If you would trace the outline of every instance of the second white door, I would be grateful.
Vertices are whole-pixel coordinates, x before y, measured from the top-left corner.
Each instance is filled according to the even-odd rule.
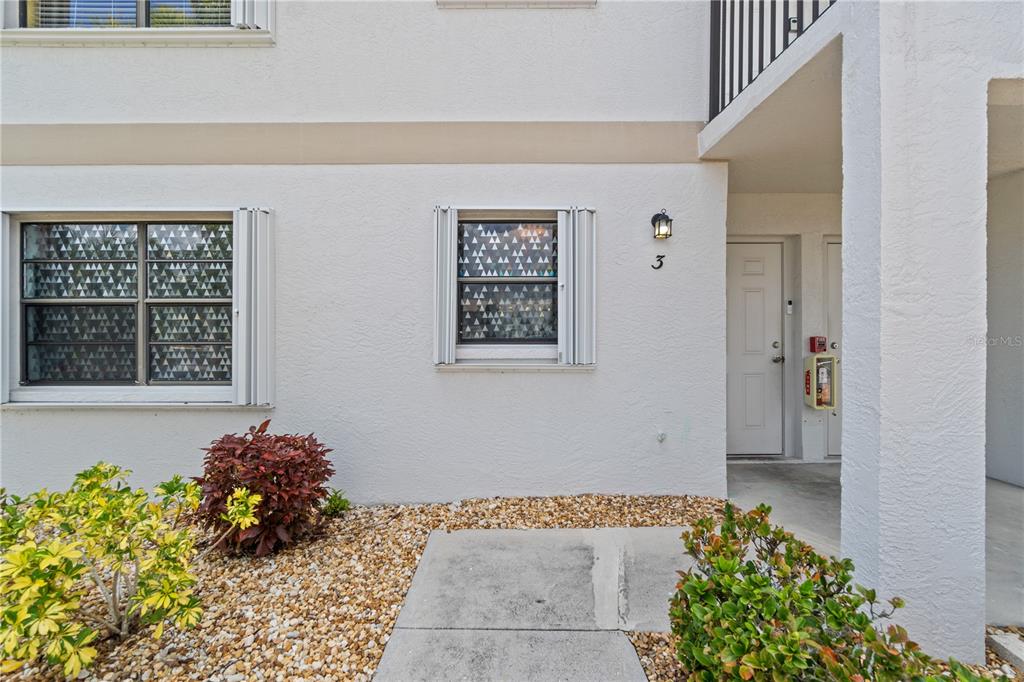
[[[783,395],[782,244],[730,243],[727,250],[727,454],[760,455],[778,455],[783,453]]]
[[[840,376],[835,377],[836,384],[839,388],[839,406],[827,413],[828,435],[828,456],[841,456],[841,436],[842,424],[841,411],[842,395],[841,374],[842,366],[841,362],[842,320],[842,277],[841,244],[837,242],[829,242],[826,247],[826,289],[827,333],[829,345],[828,351],[841,360],[837,367]]]

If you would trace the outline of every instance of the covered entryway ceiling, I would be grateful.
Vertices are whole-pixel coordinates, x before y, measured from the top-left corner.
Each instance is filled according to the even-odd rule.
[[[704,160],[727,160],[729,164],[729,193],[840,193],[842,188],[841,115],[841,69],[842,59],[841,38],[836,38],[809,60],[755,108],[717,139],[707,139],[707,133],[713,132],[711,123],[702,136],[702,142],[708,145],[701,155]],[[749,93],[744,92],[729,107],[742,106],[741,98]],[[760,85],[756,79],[747,89],[756,89]]]
[[[990,81],[988,109],[989,138],[988,153],[988,176],[992,177],[1024,169],[1024,79],[1002,79]]]

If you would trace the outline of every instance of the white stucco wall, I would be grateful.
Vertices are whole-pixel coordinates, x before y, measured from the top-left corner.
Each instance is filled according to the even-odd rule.
[[[104,47],[70,48],[7,47],[0,50],[2,99],[0,115],[5,123],[85,122],[256,121],[702,120],[707,116],[707,3],[669,0],[626,2],[603,0],[586,9],[444,10],[432,0],[372,1],[276,0],[276,44],[272,47]]]
[[[991,78],[1019,77],[1024,69],[1024,5],[1014,2],[910,3],[850,3],[843,31],[843,110],[844,360],[843,553],[856,561],[858,581],[878,586],[880,595],[900,594],[909,606],[898,617],[926,650],[972,662],[982,660],[985,616],[985,347],[968,341],[986,335],[986,277],[987,85]]]
[[[808,408],[803,401],[803,358],[809,355],[807,340],[810,335],[826,335],[825,268],[826,243],[838,240],[841,234],[841,196],[836,194],[769,194],[735,193],[728,196],[727,232],[730,239],[736,241],[783,238],[784,255],[784,300],[794,300],[794,313],[784,317],[785,351],[785,455],[811,461],[824,461],[827,456],[826,413]]]
[[[1024,487],[1024,171],[1017,171],[990,179],[988,186],[988,307],[986,413],[986,465],[988,475]]]
[[[470,496],[596,492],[725,494],[724,297],[726,165],[711,165],[538,166],[8,167],[2,170],[4,207],[111,208],[266,206],[276,210],[277,278],[277,406],[271,411],[194,408],[3,408],[0,412],[0,471],[4,485],[15,490],[66,484],[75,472],[102,458],[134,468],[139,484],[152,484],[174,473],[199,474],[202,446],[226,431],[237,431],[270,415],[275,431],[314,432],[335,449],[336,483],[359,502],[449,500]],[[598,215],[598,367],[589,373],[440,373],[432,367],[433,206],[440,204],[459,206],[592,206]],[[651,239],[650,215],[664,206],[676,217],[673,238],[664,243]],[[668,254],[663,269],[653,271],[654,253]]]

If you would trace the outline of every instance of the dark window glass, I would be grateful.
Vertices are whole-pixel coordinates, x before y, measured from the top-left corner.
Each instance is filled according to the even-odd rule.
[[[231,383],[233,229],[230,223],[119,224],[35,223],[22,225],[23,382],[30,383],[157,383]],[[139,282],[140,268],[147,273],[144,283]]]
[[[26,349],[26,379],[30,382],[134,382],[137,376],[136,319],[136,307],[132,305],[26,305],[24,318]]]
[[[459,343],[557,343],[557,224],[553,222],[506,222],[462,222],[459,226],[458,280],[459,292]]]

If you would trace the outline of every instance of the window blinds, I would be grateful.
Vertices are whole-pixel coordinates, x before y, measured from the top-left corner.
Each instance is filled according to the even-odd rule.
[[[596,272],[596,226],[594,213],[591,209],[575,208],[558,212],[559,251],[558,278],[559,364],[582,365],[594,364],[596,353],[596,316],[595,312]]]
[[[137,13],[138,5],[136,0],[27,0],[23,6],[24,16],[24,25],[29,28],[98,28],[131,27],[137,26]]]
[[[235,403],[241,405],[268,405],[273,402],[274,386],[274,341],[275,337],[274,312],[274,260],[271,212],[265,209],[240,209],[235,212],[234,278],[233,299],[235,340],[233,352]]]
[[[146,26],[155,27],[211,26],[232,26],[233,0],[149,0],[142,2],[135,0],[26,0],[23,6],[23,25],[28,28],[120,28]],[[252,6],[252,0],[240,4]],[[254,8],[249,10],[250,15],[255,13]]]

